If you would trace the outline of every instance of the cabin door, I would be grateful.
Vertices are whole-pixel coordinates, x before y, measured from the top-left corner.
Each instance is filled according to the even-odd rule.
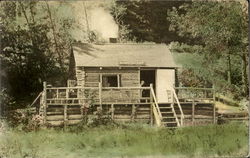
[[[156,96],[159,104],[160,103],[168,103],[173,101],[172,95],[166,90],[168,90],[172,89],[170,88],[173,87],[175,83],[175,70],[173,69],[158,69],[156,72]]]
[[[153,83],[153,87],[155,90],[155,70],[141,70],[140,73],[140,83],[142,87],[149,87],[151,83],[152,85]],[[143,90],[141,95],[143,96],[141,97],[150,97],[150,90]],[[142,83],[143,81],[143,85]]]

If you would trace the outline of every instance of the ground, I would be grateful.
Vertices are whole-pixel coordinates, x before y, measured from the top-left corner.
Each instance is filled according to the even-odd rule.
[[[97,157],[105,158],[108,157],[120,158],[131,157],[147,157],[145,158],[157,157],[161,158],[166,157],[195,157],[218,156],[243,156],[247,155],[248,134],[247,125],[243,123],[228,123],[230,124],[218,125],[212,125],[196,127],[187,127],[172,129],[151,127],[147,125],[136,124],[122,125],[112,125],[93,127],[83,127],[85,128],[73,127],[64,129],[41,129],[37,131],[25,132],[17,128],[13,129],[9,129],[0,136],[1,141],[0,146],[0,157],[17,158],[23,157],[46,158],[55,158],[59,157],[70,158]]]
[[[243,107],[233,106],[229,106],[226,104],[221,103],[223,102],[216,102],[216,104],[215,104],[218,109],[218,112],[221,113],[245,113],[247,112],[246,109],[241,108]]]

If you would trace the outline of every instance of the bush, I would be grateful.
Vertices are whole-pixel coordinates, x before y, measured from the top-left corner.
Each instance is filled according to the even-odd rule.
[[[43,117],[39,115],[32,113],[34,112],[30,109],[19,109],[17,110],[9,111],[7,116],[7,120],[8,124],[11,128],[14,128],[28,132],[35,130],[35,131],[39,129],[43,124]]]
[[[246,124],[232,123],[231,124],[217,125],[213,125],[198,127],[186,127],[173,129],[165,128],[156,128],[143,124],[120,124],[116,126],[111,125],[94,127],[87,127],[82,131],[76,133],[74,132],[51,129],[45,129],[27,133],[19,130],[13,130],[6,133],[4,137],[2,137],[0,147],[0,157],[8,156],[9,157],[23,157],[23,155],[37,157],[58,158],[56,157],[77,158],[85,155],[88,157],[119,157],[150,156],[155,157],[159,156],[166,157],[176,155],[176,157],[181,157],[185,154],[185,157],[228,156],[237,157],[246,155],[248,146],[248,130]]]

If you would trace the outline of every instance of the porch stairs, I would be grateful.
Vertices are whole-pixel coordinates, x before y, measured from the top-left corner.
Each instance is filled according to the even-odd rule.
[[[158,102],[153,89],[151,85],[151,91],[153,104],[152,104],[154,116],[156,121],[155,122],[157,126],[170,127],[179,127],[183,125],[184,114],[183,113],[182,108],[180,104],[179,100],[174,89],[167,90],[168,100],[171,102],[162,103],[158,103]],[[174,106],[175,105],[177,105],[177,110],[178,108],[180,112],[180,116],[177,116]]]
[[[162,117],[162,118],[161,122],[162,126],[167,127],[176,127],[180,126],[179,123],[178,118],[174,109],[171,103],[162,103],[158,105],[160,106],[159,107]]]

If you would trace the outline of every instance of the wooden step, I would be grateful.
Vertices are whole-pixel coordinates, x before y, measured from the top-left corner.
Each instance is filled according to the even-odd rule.
[[[171,122],[163,122],[161,123],[168,124],[177,124],[177,122],[175,121]]]
[[[173,119],[174,118],[175,120],[175,117],[163,117],[161,118]]]
[[[160,112],[163,114],[173,114],[172,110],[171,112]]]
[[[172,109],[172,107],[158,107],[161,109]]]

